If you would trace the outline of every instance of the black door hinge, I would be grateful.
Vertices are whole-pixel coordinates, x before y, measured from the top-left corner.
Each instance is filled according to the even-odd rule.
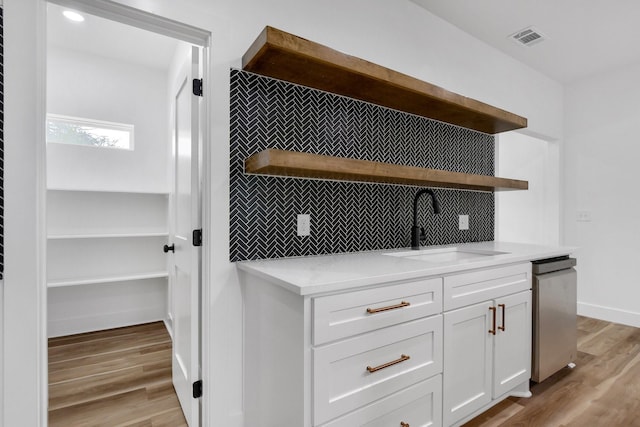
[[[197,380],[199,381],[194,382],[192,386],[193,394],[193,398],[200,398],[202,395],[203,389],[202,380]]]
[[[203,95],[203,80],[201,79],[193,79],[192,86],[192,90],[194,95],[202,97]]]
[[[202,246],[202,229],[194,229],[192,233],[192,242],[193,246]]]

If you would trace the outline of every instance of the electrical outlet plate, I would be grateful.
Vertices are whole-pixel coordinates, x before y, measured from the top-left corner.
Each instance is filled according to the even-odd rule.
[[[469,215],[459,215],[459,230],[468,230],[469,228]]]
[[[310,214],[298,214],[297,217],[297,235],[300,237],[309,236],[310,234]]]
[[[585,210],[578,210],[577,213],[576,220],[579,222],[591,222],[591,211]]]

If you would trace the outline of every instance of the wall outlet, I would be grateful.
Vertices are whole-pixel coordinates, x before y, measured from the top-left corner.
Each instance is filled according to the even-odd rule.
[[[301,237],[310,235],[310,214],[298,214],[297,217],[297,235]]]
[[[579,222],[591,222],[591,212],[586,210],[579,210],[578,212],[577,210],[576,220]]]
[[[459,215],[459,230],[468,230],[469,228],[469,215]]]

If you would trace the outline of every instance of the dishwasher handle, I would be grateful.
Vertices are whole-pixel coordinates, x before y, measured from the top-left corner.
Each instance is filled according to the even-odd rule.
[[[571,258],[568,256],[562,256],[564,257],[559,257],[547,259],[532,261],[532,270],[533,274],[544,274],[552,272],[571,268],[577,265],[577,262],[575,258]]]

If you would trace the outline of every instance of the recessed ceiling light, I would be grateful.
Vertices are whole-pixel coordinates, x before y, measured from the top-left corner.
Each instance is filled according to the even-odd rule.
[[[84,16],[83,16],[77,12],[69,10],[64,10],[63,15],[68,19],[75,22],[82,22],[85,20]]]

